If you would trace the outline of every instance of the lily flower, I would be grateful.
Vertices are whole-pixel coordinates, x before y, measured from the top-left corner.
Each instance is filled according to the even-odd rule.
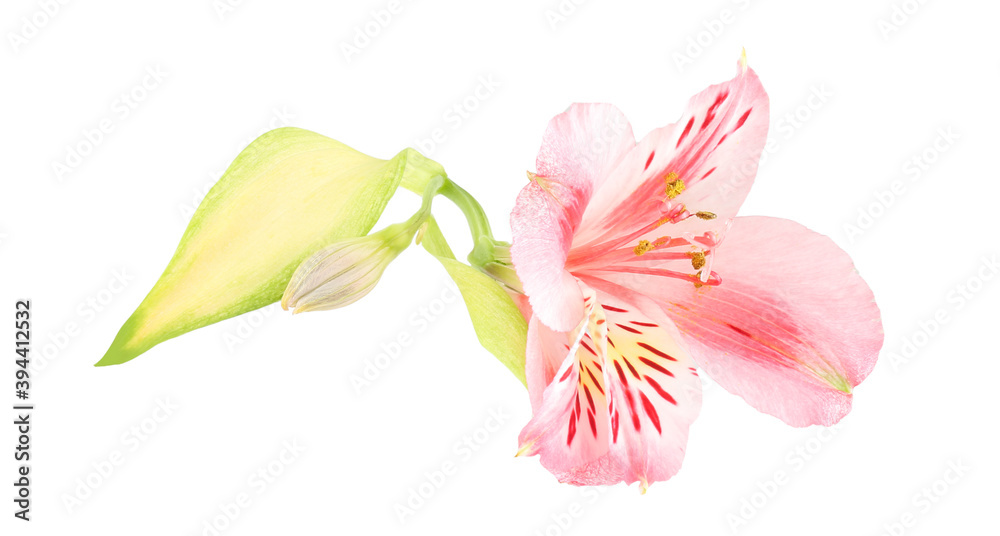
[[[701,405],[700,369],[753,407],[797,427],[834,424],[851,410],[852,391],[872,370],[883,341],[880,314],[870,289],[857,273],[849,256],[828,238],[791,221],[769,217],[735,217],[753,181],[768,132],[769,100],[756,74],[742,58],[735,78],[694,95],[679,122],[654,130],[637,143],[622,112],[607,104],[575,104],[549,122],[536,163],[537,169],[519,195],[511,217],[513,239],[509,254],[529,305],[525,372],[534,416],[521,432],[519,454],[540,455],[541,464],[561,481],[581,485],[639,482],[642,492],[653,482],[669,479],[681,468],[689,429]]]

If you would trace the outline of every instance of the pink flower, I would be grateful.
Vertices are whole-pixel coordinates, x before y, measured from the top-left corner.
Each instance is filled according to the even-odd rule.
[[[640,482],[641,488],[673,476],[682,464],[689,426],[699,412],[702,392],[697,367],[754,407],[793,426],[832,425],[851,409],[852,391],[874,367],[883,339],[880,316],[871,291],[856,271],[848,255],[827,238],[791,221],[772,217],[735,217],[751,186],[767,136],[769,103],[756,74],[741,60],[736,77],[693,96],[679,122],[653,131],[636,144],[629,124],[617,108],[604,104],[576,104],[549,122],[530,182],[522,189],[511,217],[513,264],[530,303],[526,374],[534,416],[520,433],[520,454],[540,454],[541,463],[561,481],[580,485]]]

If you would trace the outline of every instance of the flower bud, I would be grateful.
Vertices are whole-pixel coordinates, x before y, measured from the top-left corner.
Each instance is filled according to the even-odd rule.
[[[283,309],[293,308],[295,313],[341,308],[355,302],[370,292],[377,284],[386,268],[412,241],[416,227],[408,222],[391,225],[368,236],[343,240],[326,247],[309,257],[297,268],[284,292],[281,303]]]

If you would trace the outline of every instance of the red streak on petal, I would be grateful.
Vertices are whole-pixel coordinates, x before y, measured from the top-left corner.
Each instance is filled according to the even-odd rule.
[[[618,361],[614,361],[614,365],[619,377],[619,378],[623,385],[627,386],[628,382],[626,377]]]
[[[567,446],[571,445],[573,439],[575,435],[576,429],[576,423],[575,414],[571,416],[569,423],[568,430],[567,442]]]
[[[714,119],[716,110],[728,96],[728,92],[723,92],[718,94],[715,100],[708,110],[705,119],[700,128],[700,130],[704,130],[713,119]]]
[[[619,411],[615,410],[611,419],[612,428],[613,436],[613,442],[616,442],[617,440],[619,425]]]
[[[740,117],[734,129],[732,130],[734,131],[738,129],[743,126],[750,114],[752,110],[752,106]]]
[[[744,336],[749,338],[753,338],[751,334],[745,330],[734,325],[727,323],[726,324],[727,326],[731,328],[731,329]]]
[[[640,392],[640,396],[643,408],[656,429],[658,433],[662,433],[659,417],[654,406],[644,393]]]
[[[640,330],[621,324],[616,323],[615,325],[624,330],[635,334],[643,334]]]
[[[588,417],[593,436],[596,440],[597,436],[596,423],[595,417],[593,412],[588,411]]]
[[[676,406],[677,404],[676,400],[666,391],[654,380],[648,376],[645,376],[645,381],[663,398],[667,401]]]
[[[639,360],[646,365],[658,371],[671,377],[674,377],[674,374],[667,369],[662,366],[654,361],[644,357],[639,357]]]
[[[586,372],[594,383],[596,387],[603,396],[605,394],[603,388],[601,384],[590,370],[590,369],[585,367]],[[589,399],[590,394],[588,390],[587,394]]]
[[[569,376],[572,371],[573,367],[571,366],[567,368],[567,369],[559,380],[559,382],[562,382],[566,380]]]
[[[675,148],[679,147],[684,140],[690,132],[692,128],[694,120],[694,117],[691,117],[686,125],[679,138],[675,147]]]
[[[632,394],[628,392],[627,400],[630,414],[632,418],[633,425],[636,431],[640,431],[640,422],[639,417],[636,411]]]
[[[703,179],[707,177],[713,173],[717,168],[718,167],[714,167],[710,169],[706,172],[706,173],[702,175],[701,179]]]
[[[671,361],[677,361],[675,358],[664,352],[663,352],[648,344],[640,341],[637,345],[649,351],[662,358],[667,359]]]
[[[589,389],[585,384],[584,387],[585,394],[591,411],[596,411],[595,404]]]
[[[645,164],[644,171],[648,170],[649,167],[654,158],[655,154],[655,150],[651,152]]]
[[[607,305],[603,305],[603,308],[610,311],[621,313],[627,313],[628,311],[624,309],[619,308]]]
[[[597,355],[596,353],[585,341],[581,340],[581,344],[592,354],[596,356]]]
[[[641,380],[640,376],[632,364],[623,356],[622,359],[623,360],[630,371],[636,379]]]
[[[646,322],[636,321],[630,321],[632,324],[645,327],[658,327],[658,324]]]

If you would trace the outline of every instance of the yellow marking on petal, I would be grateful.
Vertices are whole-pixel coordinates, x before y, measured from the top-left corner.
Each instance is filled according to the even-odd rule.
[[[637,246],[633,250],[636,256],[640,256],[655,248],[652,244],[647,240],[640,240]]]
[[[650,486],[650,483],[644,478],[646,477],[642,477],[639,482],[639,490],[641,495],[645,495]]]
[[[716,218],[717,216],[716,214],[711,212],[705,211],[700,211],[696,213],[697,217],[703,220],[711,220]]]
[[[531,440],[522,445],[516,453],[514,457],[519,457],[526,454],[531,455],[528,451],[532,449],[535,445],[535,441]]]
[[[746,53],[745,46],[742,50],[741,55],[739,62],[741,69],[742,73],[745,74],[748,68]]]
[[[674,172],[670,172],[665,175],[664,179],[666,183],[665,193],[671,200],[678,196],[685,190],[686,186],[683,180],[678,178],[678,174]]]
[[[691,263],[694,269],[699,270],[705,266],[706,262],[706,257],[704,251],[695,251],[693,252],[689,252],[687,256],[691,257]]]

